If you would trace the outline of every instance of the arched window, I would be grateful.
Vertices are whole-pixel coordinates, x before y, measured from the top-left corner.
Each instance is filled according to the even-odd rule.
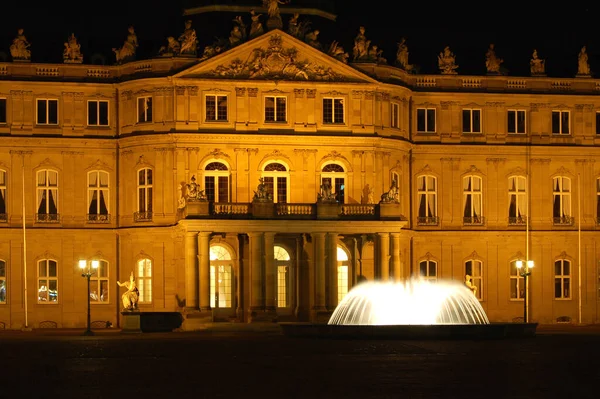
[[[324,165],[321,172],[321,185],[328,184],[331,188],[332,194],[334,194],[337,201],[342,204],[345,203],[345,182],[346,174],[344,169],[341,165],[334,163],[329,163]]]
[[[53,170],[44,169],[37,172],[37,208],[36,221],[41,222],[59,222],[58,201],[58,172]]]
[[[483,274],[482,276],[483,271],[482,266],[483,268],[482,261],[473,259],[465,261],[465,274],[471,276],[471,283],[477,287],[476,295],[477,299],[482,300],[483,298]]]
[[[204,169],[204,192],[208,200],[214,202],[230,202],[229,193],[229,179],[230,173],[228,168],[224,163],[215,161],[207,164]]]
[[[210,306],[213,308],[232,308],[232,258],[230,253],[226,247],[219,245],[210,246]]]
[[[38,270],[38,303],[58,303],[58,268],[57,261],[52,259],[42,259],[37,262]]]
[[[136,284],[139,291],[139,303],[152,303],[152,280],[153,270],[152,259],[144,258],[137,261],[137,279]]]
[[[343,299],[348,292],[349,288],[350,279],[349,278],[349,258],[347,253],[341,246],[337,246],[337,268],[338,272],[337,274],[338,304]]]
[[[424,279],[430,281],[437,281],[437,262],[430,260],[422,260],[419,264],[419,278]]]
[[[437,206],[437,177],[430,175],[422,175],[417,178],[418,213],[418,225],[438,225]]]
[[[107,172],[99,170],[96,170],[88,172],[88,216],[87,220],[91,222],[109,222],[109,175]]]
[[[473,175],[463,177],[463,192],[464,204],[463,223],[467,225],[479,224],[483,224],[482,208],[483,206],[483,194],[482,181],[481,177]]]
[[[265,165],[262,175],[268,192],[272,197],[274,203],[284,203],[288,202],[288,186],[289,172],[284,164],[273,162]]]
[[[274,246],[274,253],[275,265],[277,272],[277,307],[281,308],[290,307],[290,277],[291,261],[289,253],[281,246]]]
[[[571,214],[571,179],[564,176],[553,177],[553,223],[556,225],[570,225],[573,221]]]
[[[513,176],[509,178],[508,186],[509,204],[509,225],[521,224],[525,224],[528,216],[527,201],[526,178],[523,176]]]

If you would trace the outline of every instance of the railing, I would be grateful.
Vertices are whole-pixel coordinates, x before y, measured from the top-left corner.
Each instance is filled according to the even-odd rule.
[[[145,211],[143,212],[134,212],[134,221],[137,222],[143,222],[152,221],[152,219],[153,213],[150,211]]]
[[[437,216],[430,216],[426,217],[417,217],[417,224],[423,226],[435,226],[439,225],[439,217]]]
[[[373,216],[377,213],[375,211],[376,205],[374,204],[341,204],[341,216]]]
[[[250,215],[250,204],[246,203],[213,203],[213,214],[218,215]]]
[[[280,217],[283,216],[293,216],[302,218],[303,217],[310,217],[316,215],[314,204],[294,203],[277,203],[276,206],[275,215]]]
[[[574,221],[574,218],[570,216],[563,216],[559,217],[553,217],[553,224],[556,225],[561,225],[568,226],[573,225]]]
[[[35,215],[36,219],[35,218],[36,222],[43,223],[59,223],[60,219],[60,218],[59,214],[37,214]]]
[[[110,215],[108,214],[87,214],[87,222],[90,223],[100,223],[98,224],[105,223],[110,223]]]
[[[484,217],[480,216],[470,216],[468,217],[463,217],[463,225],[483,225],[485,220]]]
[[[8,215],[5,213],[0,213],[0,222],[8,222]]]
[[[520,216],[512,217],[514,216],[509,216],[508,219],[508,224],[511,225],[525,225],[527,222],[527,216]]]

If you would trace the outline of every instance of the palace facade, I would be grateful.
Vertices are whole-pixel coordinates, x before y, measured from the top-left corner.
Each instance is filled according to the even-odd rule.
[[[327,321],[336,305],[352,287],[364,280],[404,280],[413,276],[435,281],[472,279],[479,299],[491,322],[521,321],[526,290],[516,261],[534,261],[528,281],[529,320],[542,323],[596,323],[600,321],[600,80],[590,78],[511,77],[498,74],[463,76],[458,74],[420,75],[386,63],[338,59],[276,27],[212,56],[166,56],[107,65],[33,63],[23,59],[0,63],[0,321],[6,329],[27,326],[85,327],[87,314],[87,283],[78,266],[80,261],[100,266],[90,280],[91,320],[121,325],[121,293],[116,281],[127,281],[133,271],[140,292],[139,311],[178,311],[184,316],[183,329],[192,330],[212,321]]]

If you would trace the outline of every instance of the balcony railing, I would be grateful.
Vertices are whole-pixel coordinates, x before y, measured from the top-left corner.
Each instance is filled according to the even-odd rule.
[[[423,217],[419,216],[418,218],[417,216],[417,224],[421,226],[435,226],[439,225],[439,217],[437,216],[433,216]]]
[[[275,215],[278,217],[282,217],[305,218],[314,216],[315,208],[313,204],[297,203],[276,203],[276,211]]]
[[[481,216],[470,216],[468,217],[463,217],[463,225],[483,225],[485,221],[485,218]]]
[[[135,212],[134,215],[134,221],[137,222],[145,222],[152,221],[152,219],[153,213],[150,211],[147,211],[143,212]]]
[[[105,223],[110,223],[110,215],[108,214],[87,214],[87,222],[90,223],[96,223],[100,224]]]
[[[0,213],[0,222],[8,222],[8,215],[5,213]]]
[[[573,225],[574,221],[574,218],[570,216],[561,216],[559,217],[553,217],[553,224],[556,225],[568,226]]]
[[[514,216],[509,216],[508,220],[508,224],[511,225],[526,225],[527,221],[527,216],[520,216],[512,217]]]
[[[60,215],[58,214],[39,214],[39,213],[35,215],[35,221],[41,223],[59,223],[60,219]]]

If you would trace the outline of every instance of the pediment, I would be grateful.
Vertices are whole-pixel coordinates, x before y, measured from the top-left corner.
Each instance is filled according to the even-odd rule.
[[[349,82],[375,83],[374,79],[342,62],[280,30],[275,29],[256,38],[205,60],[175,75],[178,78],[196,78],[250,80],[283,80],[306,81]]]

